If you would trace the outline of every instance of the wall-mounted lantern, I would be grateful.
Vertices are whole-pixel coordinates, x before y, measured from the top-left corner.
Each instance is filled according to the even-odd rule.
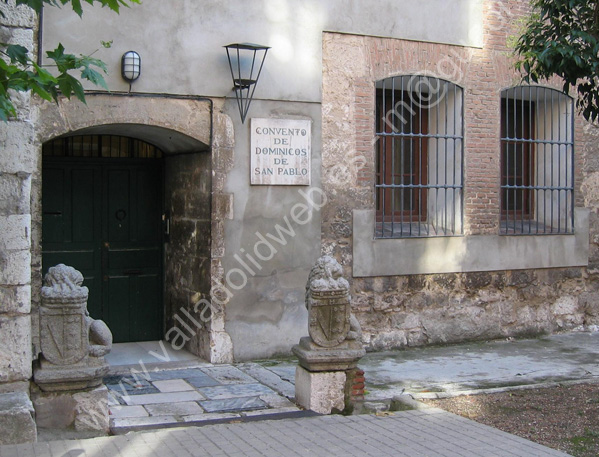
[[[225,46],[232,77],[233,81],[233,88],[243,124],[248,112],[264,62],[267,53],[270,47],[266,46],[248,43],[237,43]]]
[[[131,84],[134,81],[140,77],[141,71],[141,57],[137,52],[133,51],[129,51],[124,53],[121,60],[121,74],[124,79]]]

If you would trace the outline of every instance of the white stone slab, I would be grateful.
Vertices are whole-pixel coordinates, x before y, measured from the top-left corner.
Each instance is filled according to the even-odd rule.
[[[126,418],[141,417],[145,417],[149,416],[149,414],[144,407],[140,405],[132,406],[110,406],[110,418]]]
[[[311,155],[311,121],[303,119],[273,119],[251,118],[251,167],[251,185],[310,185]]]
[[[127,418],[119,418],[111,419],[111,429],[125,428],[138,426],[157,425],[166,425],[175,423],[180,422],[173,416],[151,416],[147,417]]]
[[[241,418],[240,414],[234,413],[207,413],[200,415],[195,415],[183,416],[182,419],[186,422],[210,421],[215,420],[229,419],[233,420]]]
[[[295,404],[283,396],[274,394],[268,395],[260,395],[260,399],[266,403],[273,408],[280,408],[295,407]]]
[[[206,398],[197,391],[188,391],[186,392],[162,393],[152,394],[132,395],[123,398],[128,405],[143,405],[163,403],[169,403],[191,401],[203,400]]]
[[[203,409],[195,402],[180,402],[176,403],[170,403],[150,404],[145,406],[145,409],[153,416],[173,415],[176,416],[197,415],[203,413]]]
[[[182,379],[174,379],[170,380],[154,381],[151,383],[163,393],[176,392],[191,391],[195,390],[194,387],[189,384]]]
[[[310,372],[298,365],[296,372],[295,380],[296,394],[296,400],[301,406],[321,414],[331,414],[334,410],[341,411],[344,409],[344,387],[346,379],[345,372],[341,371],[329,372]]]
[[[290,406],[292,407],[287,407],[277,408],[262,410],[250,411],[242,413],[244,417],[264,416],[301,411],[301,409],[295,406]]]

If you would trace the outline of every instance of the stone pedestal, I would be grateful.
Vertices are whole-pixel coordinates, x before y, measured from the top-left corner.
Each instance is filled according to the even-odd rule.
[[[34,380],[38,388],[33,390],[32,395],[38,427],[49,429],[74,429],[78,431],[96,431],[107,433],[109,429],[108,392],[102,381],[109,368],[103,356],[110,351],[112,344],[112,334],[103,321],[91,319],[87,311],[88,288],[82,286],[84,276],[73,268],[61,264],[50,268],[45,278],[45,285],[42,289],[42,303],[40,309],[40,339],[42,352],[34,369]]]
[[[55,365],[42,358],[40,362],[34,370],[34,379],[37,385],[43,390],[48,392],[67,391],[75,391],[88,389],[97,387],[101,385],[103,377],[108,373],[109,367],[103,358],[87,357],[77,364],[66,366]]]
[[[315,372],[326,371],[344,371],[356,368],[358,361],[365,355],[365,351],[360,343],[354,340],[347,340],[332,348],[324,348],[314,343],[310,337],[304,337],[300,339],[300,343],[292,348],[293,353],[298,357],[299,365],[309,371]]]
[[[108,434],[109,428],[108,399],[108,390],[105,385],[91,390],[75,392],[46,392],[39,390],[32,393],[33,404],[35,408],[37,427],[47,429],[73,429],[77,431],[97,431]]]
[[[296,370],[295,389],[296,401],[305,408],[324,414],[330,414],[336,412],[351,412],[355,401],[359,399],[359,395],[352,395],[355,389],[357,368],[358,361],[366,354],[361,342],[361,332],[358,320],[350,313],[349,283],[341,276],[342,268],[332,257],[322,256],[311,271],[306,290],[306,304],[309,315],[309,337],[302,337],[299,344],[293,347],[293,353],[298,357],[299,365]]]
[[[344,396],[346,380],[346,375],[344,371],[320,372],[311,372],[300,366],[296,367],[295,381],[296,389],[295,393],[296,401],[305,408],[323,414],[339,413],[345,410],[345,400]]]

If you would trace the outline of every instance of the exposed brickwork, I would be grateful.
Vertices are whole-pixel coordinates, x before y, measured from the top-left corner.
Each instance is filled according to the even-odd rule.
[[[344,396],[345,408],[344,413],[352,413],[356,405],[357,404],[364,401],[365,377],[364,371],[358,367],[346,371],[346,379]]]
[[[502,90],[520,82],[507,41],[518,32],[519,20],[530,11],[526,0],[483,1],[483,48],[475,48],[384,38],[325,33],[323,40],[323,184],[328,200],[323,216],[322,235],[323,252],[338,257],[349,277],[352,271],[351,213],[355,209],[371,209],[374,204],[374,141],[375,81],[397,75],[425,74],[451,81],[464,89],[464,230],[466,236],[499,234],[500,209],[500,95]],[[594,277],[585,269],[558,269],[545,271],[523,271],[354,279],[352,283],[353,307],[361,322],[370,347],[374,349],[548,332],[598,323]],[[576,144],[575,181],[576,207],[592,206],[591,225],[596,221],[599,204],[599,161],[589,158],[597,154],[597,133],[577,115],[575,132]],[[599,266],[599,235],[591,227],[591,264]],[[542,85],[562,90],[561,81],[554,79]]]

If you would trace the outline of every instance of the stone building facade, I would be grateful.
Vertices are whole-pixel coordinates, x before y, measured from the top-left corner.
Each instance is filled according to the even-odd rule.
[[[530,181],[519,189],[505,190],[502,174],[502,109],[511,93],[519,110],[544,114],[527,115],[537,131],[543,123],[556,136],[566,127],[549,120],[549,92],[563,102],[559,80],[541,84],[553,92],[512,90],[520,84],[507,43],[528,11],[527,0],[473,0],[412,2],[408,0],[346,1],[265,0],[261,2],[148,0],[118,14],[85,6],[83,19],[49,7],[41,24],[29,10],[10,1],[2,7],[1,41],[19,42],[42,54],[61,41],[71,52],[91,54],[102,40],[113,40],[112,47],[94,54],[107,63],[109,93],[88,86],[87,105],[64,99],[53,105],[25,96],[18,99],[19,116],[0,127],[0,392],[27,392],[39,349],[38,315],[42,277],[52,263],[73,263],[82,270],[94,301],[89,307],[92,317],[105,320],[121,341],[144,338],[130,333],[131,329],[155,328],[146,338],[161,339],[216,363],[286,355],[306,332],[305,285],[311,266],[324,253],[339,260],[350,283],[353,312],[360,321],[367,350],[540,334],[573,329],[596,329],[599,321],[597,269],[599,236],[597,225],[599,173],[597,130],[570,112],[574,127],[563,138],[544,141],[573,153],[574,159],[564,163],[568,199],[566,231],[549,234],[504,234],[506,213],[526,217],[530,228],[535,214],[502,203],[510,191],[539,203],[542,193]],[[411,137],[411,148],[426,141],[429,155],[445,146],[445,153],[411,174],[421,180],[408,186],[428,196],[405,203],[427,210],[418,227],[431,227],[434,213],[450,199],[434,197],[432,170],[451,169],[455,178],[436,187],[454,192],[452,220],[459,226],[450,236],[405,236],[405,210],[391,209],[391,221],[399,221],[400,234],[385,237],[385,197],[405,186],[386,191],[381,144]],[[310,185],[251,185],[252,119],[311,122]],[[113,268],[105,262],[122,240],[118,232],[135,210],[152,206],[159,211],[159,238],[152,248],[161,260],[149,266]],[[242,123],[234,95],[224,44],[250,41],[270,46],[247,120]],[[428,83],[420,98],[432,95],[434,81],[455,94],[426,112],[428,130],[385,131],[384,99],[410,93],[404,81]],[[103,157],[99,137],[141,142],[160,151],[155,162],[161,177],[147,188],[128,186],[126,207],[111,207],[110,198],[121,196],[123,179],[140,179],[141,156]],[[74,256],[87,245],[71,245],[73,238],[51,238],[99,221],[89,241],[89,265]],[[141,77],[130,85],[120,77],[121,55],[132,48],[142,56]],[[90,194],[74,217],[75,200],[56,192],[57,185],[76,182],[87,192],[68,190],[75,196]],[[67,144],[92,144],[97,155],[88,161],[82,153],[64,152]],[[160,297],[149,312],[131,296]],[[438,128],[442,116],[455,126],[452,134]],[[546,160],[529,152],[529,169]],[[75,168],[84,172],[64,178],[52,177]],[[78,216],[98,204],[94,217]],[[121,303],[122,290],[138,291]],[[104,238],[114,224],[115,240]],[[123,251],[140,248],[135,239]],[[543,216],[544,227],[552,224],[551,216]]]

